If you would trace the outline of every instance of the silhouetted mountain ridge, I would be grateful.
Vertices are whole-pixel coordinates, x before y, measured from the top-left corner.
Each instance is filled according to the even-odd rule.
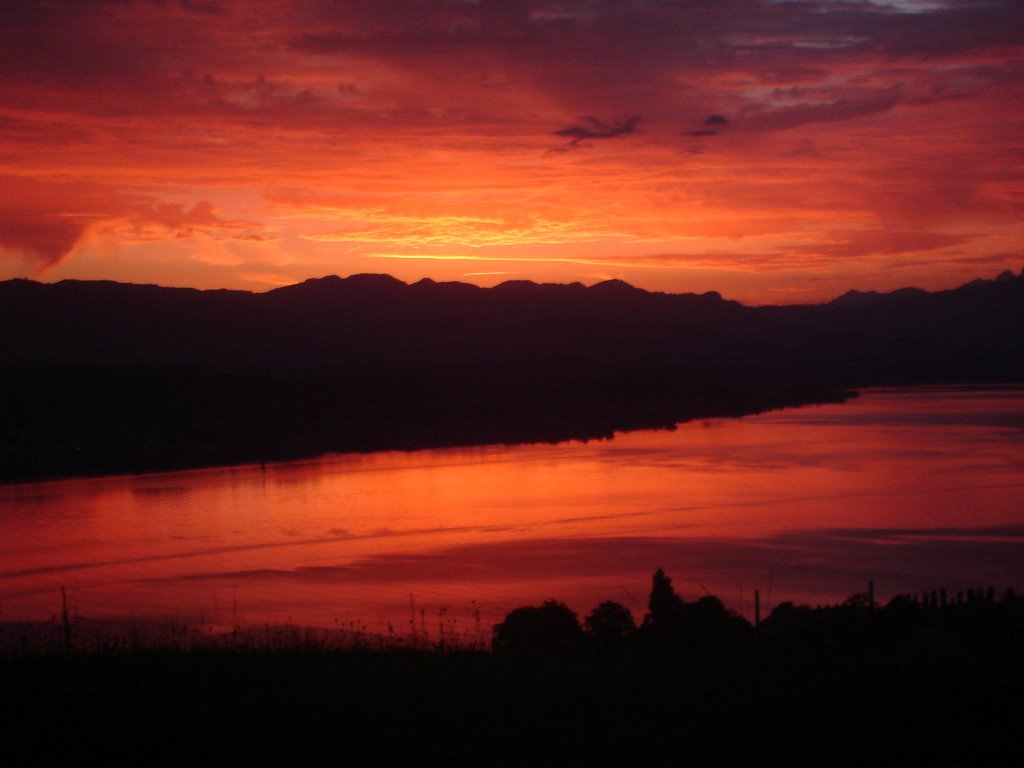
[[[885,294],[850,294],[823,305],[748,307],[715,294],[652,293],[615,280],[590,286],[508,281],[492,288],[424,279],[410,285],[386,275],[327,276],[260,294],[82,281],[43,284],[21,279],[0,283],[0,324],[11,331],[0,336],[4,389],[0,412],[6,440],[0,451],[0,476],[8,479],[85,472],[138,470],[310,455],[329,450],[360,450],[597,437],[619,429],[666,426],[691,418],[748,413],[773,407],[840,398],[852,388],[879,385],[1024,380],[1024,272],[934,293],[908,289]]]
[[[916,288],[908,287],[884,294],[876,291],[863,292],[855,290],[851,290],[830,302],[829,306],[845,306],[862,305],[893,298],[926,295],[926,291]]]

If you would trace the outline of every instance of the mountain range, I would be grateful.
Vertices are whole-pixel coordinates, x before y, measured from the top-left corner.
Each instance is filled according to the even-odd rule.
[[[0,283],[0,370],[2,384],[0,480],[13,481],[80,474],[142,471],[309,456],[319,453],[600,437],[621,429],[669,426],[690,418],[743,414],[780,406],[841,399],[857,388],[884,385],[974,383],[1024,380],[1024,270],[938,292],[906,289],[885,293],[851,291],[824,305],[751,307],[711,294],[669,294],[644,291],[615,279],[587,286],[509,281],[491,288],[426,280],[408,284],[386,275],[329,276],[261,293],[171,288],[100,281],[66,281],[50,284],[17,279]]]

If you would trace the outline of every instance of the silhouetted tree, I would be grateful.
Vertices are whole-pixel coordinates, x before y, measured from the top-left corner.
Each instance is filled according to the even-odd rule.
[[[545,654],[560,653],[577,649],[581,643],[583,635],[577,615],[564,604],[553,599],[544,602],[541,606],[529,606],[516,608],[507,615],[503,622],[494,626],[492,646],[495,651],[516,654]]]
[[[917,618],[921,611],[919,603],[907,595],[896,595],[888,602],[883,611],[883,617],[889,625],[894,625],[909,624],[913,619]]]
[[[750,625],[744,618],[726,608],[718,598],[710,595],[701,598],[694,603],[688,603],[675,593],[670,579],[660,567],[653,575],[647,614],[641,630],[645,637],[659,644],[698,646],[709,648],[739,641],[749,635]]]
[[[861,592],[850,595],[844,602],[842,606],[856,613],[863,613],[869,611],[872,607],[871,597],[868,592]]]
[[[661,634],[672,631],[677,624],[682,606],[682,601],[673,589],[671,578],[659,567],[652,577],[652,587],[648,604],[648,612],[644,619],[643,625],[645,629],[656,634]]]
[[[738,640],[748,633],[751,628],[750,623],[743,617],[728,608],[716,597],[712,595],[703,596],[694,604],[687,605],[685,611],[688,615],[689,621],[695,631],[709,638],[722,641]]]
[[[584,621],[587,632],[600,647],[607,648],[619,647],[629,637],[636,631],[636,624],[629,609],[613,601],[605,601],[593,609]]]
[[[761,624],[759,629],[763,634],[791,637],[801,637],[806,634],[814,621],[815,613],[808,605],[796,605],[790,601],[779,603],[767,618]]]

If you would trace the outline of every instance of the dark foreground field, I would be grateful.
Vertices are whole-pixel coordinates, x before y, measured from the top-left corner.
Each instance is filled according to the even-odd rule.
[[[841,650],[806,655],[765,647],[743,655],[634,654],[563,659],[510,659],[482,653],[378,652],[139,652],[108,655],[34,657],[2,661],[5,765],[210,765],[239,763],[288,765],[403,764],[438,765],[1010,765],[1020,758],[1022,656],[993,650],[952,653],[919,647],[899,653]]]
[[[314,644],[271,649],[242,644],[227,648],[98,652],[9,652],[0,661],[2,760],[5,765],[622,765],[994,766],[1020,764],[1024,651],[1019,598],[992,599],[978,593],[963,602],[899,599],[882,609],[856,599],[836,608],[813,610],[782,606],[756,630],[709,597],[690,604],[673,597],[659,605],[652,592],[652,609],[639,630],[624,632],[588,620],[586,631],[558,629],[560,603],[525,610],[516,630],[510,616],[496,633],[496,651],[325,649]]]
[[[996,650],[949,652],[923,646],[882,654],[852,650],[793,654],[769,647],[745,654],[643,654],[527,660],[476,652],[343,651],[333,652],[171,651],[7,659],[2,664],[5,765],[211,765],[227,763],[295,765],[396,764],[445,765],[1011,765],[1020,759],[1022,656]]]

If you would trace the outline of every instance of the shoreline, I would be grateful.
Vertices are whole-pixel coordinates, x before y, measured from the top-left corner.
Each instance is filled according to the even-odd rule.
[[[616,433],[644,430],[673,430],[680,424],[703,419],[740,418],[776,410],[845,402],[860,396],[857,389],[832,388],[812,391],[718,397],[719,403],[658,405],[639,409],[609,409],[608,413],[577,418],[556,416],[546,410],[525,421],[497,417],[490,422],[476,414],[447,425],[434,423],[428,418],[396,427],[392,420],[386,420],[374,434],[370,424],[361,424],[358,431],[320,436],[319,445],[296,446],[305,424],[291,423],[277,435],[262,435],[260,455],[253,455],[252,444],[229,440],[211,449],[209,445],[196,447],[198,455],[209,459],[190,460],[188,446],[158,446],[143,456],[107,444],[103,455],[91,458],[82,456],[80,450],[62,456],[56,447],[40,447],[42,468],[4,467],[0,472],[0,488],[99,477],[118,477],[263,465],[272,463],[311,460],[334,454],[366,454],[384,452],[559,443],[611,439]],[[290,446],[276,451],[267,446],[274,442]]]

